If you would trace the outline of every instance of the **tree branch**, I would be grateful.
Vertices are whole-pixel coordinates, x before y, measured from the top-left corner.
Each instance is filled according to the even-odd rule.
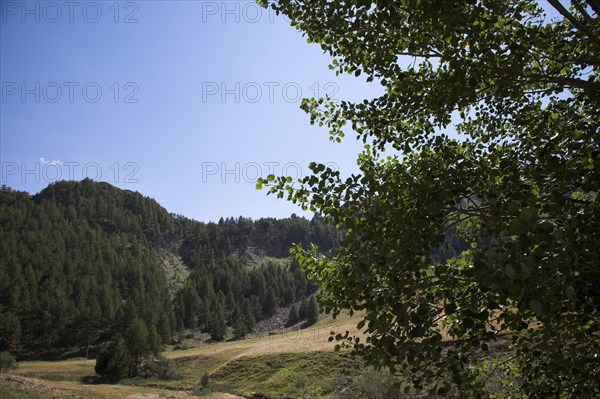
[[[439,53],[434,51],[435,52],[422,54],[405,52],[398,53],[395,55],[400,56],[407,56],[421,58],[440,58],[443,56]]]
[[[596,13],[598,15],[600,15],[600,1],[598,0],[585,0]]]
[[[596,23],[595,22],[593,18],[586,12],[585,8],[580,5],[577,1],[573,1],[572,3],[573,5],[586,21],[586,22],[592,26]]]
[[[576,18],[557,0],[548,0],[548,3],[552,5],[556,10],[568,20],[570,21],[573,26],[579,30],[587,35],[594,43],[600,47],[600,38],[590,29]]]
[[[526,78],[530,78],[537,79],[538,82],[553,83],[559,84],[564,86],[577,87],[585,90],[594,91],[600,91],[600,83],[592,82],[579,79],[564,77],[552,76],[548,76],[540,74],[531,74],[526,76]]]

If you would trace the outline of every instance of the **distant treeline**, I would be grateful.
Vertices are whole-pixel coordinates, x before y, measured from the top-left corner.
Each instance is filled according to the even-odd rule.
[[[217,223],[203,223],[169,213],[155,201],[138,193],[86,179],[80,182],[56,182],[34,196],[5,187],[0,190],[0,334],[0,349],[31,357],[77,351],[81,353],[109,340],[116,333],[124,334],[134,320],[143,322],[151,336],[158,337],[163,344],[169,342],[175,332],[188,328],[206,330],[215,340],[223,339],[228,325],[239,338],[252,330],[256,322],[274,313],[278,306],[286,305],[312,294],[317,288],[308,283],[298,264],[289,259],[288,251],[292,243],[316,243],[324,252],[335,249],[340,239],[338,230],[328,227],[318,215],[309,220],[294,215],[287,219],[222,219]],[[187,281],[174,292],[170,291],[160,254],[166,251],[179,255],[191,273]]]

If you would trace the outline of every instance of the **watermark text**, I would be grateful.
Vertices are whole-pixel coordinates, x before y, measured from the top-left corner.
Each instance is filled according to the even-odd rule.
[[[254,1],[250,0],[242,1],[202,1],[201,18],[202,23],[214,22],[225,23],[247,23],[254,24],[260,22],[264,22],[273,23],[277,21],[278,16],[272,8],[265,9]],[[281,20],[290,22],[288,17],[280,13]]]
[[[126,2],[116,1],[81,2],[77,1],[1,1],[0,6],[1,19],[2,23],[78,23],[78,22],[95,24],[103,20],[127,24],[138,23],[139,3],[131,1]]]
[[[75,81],[63,82],[29,82],[3,81],[1,84],[1,103],[15,102],[28,103],[28,102],[39,103],[73,103],[78,102],[97,103],[102,100],[128,104],[138,103],[139,85],[135,82],[124,82],[126,83],[115,82],[108,85],[104,85],[97,82],[79,82]]]
[[[84,162],[64,161],[54,160],[50,161],[40,158],[40,161],[31,163],[23,162],[1,162],[1,169],[0,178],[2,184],[21,183],[41,183],[39,182],[51,183],[62,180],[78,180],[87,178],[98,181],[100,180],[109,181],[113,183],[121,183],[130,184],[139,183],[137,176],[139,169],[139,165],[134,162],[125,162],[123,163],[115,162],[109,165],[103,165],[97,162]]]
[[[339,86],[334,82],[329,82],[323,83],[315,82],[306,87],[296,82],[202,82],[202,103],[212,102],[231,103],[254,103],[263,102],[274,103],[281,100],[290,103],[298,103],[308,94],[309,97],[319,98],[325,96],[333,99],[339,91]]]
[[[265,177],[269,175],[284,176],[288,176],[293,179],[297,179],[304,176],[304,170],[308,171],[308,167],[304,169],[299,162],[281,162],[271,161],[269,162],[207,162],[202,162],[202,183],[208,183],[209,181],[225,183],[239,183],[243,182],[248,183],[255,184],[260,177]],[[335,171],[339,170],[338,165],[332,161],[324,164]]]

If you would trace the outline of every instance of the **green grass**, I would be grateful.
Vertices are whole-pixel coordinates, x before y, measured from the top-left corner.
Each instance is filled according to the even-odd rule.
[[[188,358],[178,359],[177,362],[184,370],[184,381],[193,386],[199,382],[205,372],[209,374],[215,370],[227,361],[227,359],[219,356],[199,356],[195,358]]]
[[[336,376],[353,372],[353,368],[361,366],[361,361],[347,353],[325,352],[313,352],[311,353],[284,353],[241,358],[233,360],[210,376],[212,384],[219,390],[232,392],[240,395],[247,396],[258,393],[272,397],[279,397],[283,395],[295,397],[302,397],[304,393],[310,393],[311,397],[318,396],[326,396],[330,393]]]
[[[175,359],[185,370],[184,380],[178,381],[149,380],[133,379],[123,380],[119,383],[126,385],[169,390],[181,390],[190,391],[197,385],[205,372],[209,373],[211,388],[215,391],[247,396],[258,393],[270,397],[302,397],[305,392],[311,397],[329,397],[336,377],[342,374],[349,374],[362,367],[362,361],[354,357],[348,352],[309,352],[275,353],[253,356],[236,356],[237,351],[212,354]]]

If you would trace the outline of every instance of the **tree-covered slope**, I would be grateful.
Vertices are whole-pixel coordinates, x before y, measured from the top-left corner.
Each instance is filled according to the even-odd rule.
[[[223,339],[229,326],[238,338],[251,331],[257,321],[272,314],[277,307],[300,299],[316,290],[306,280],[298,265],[287,259],[290,244],[315,242],[327,250],[337,246],[338,232],[325,227],[319,217],[308,220],[294,216],[288,219],[222,219],[217,223],[203,223],[169,213],[155,201],[136,192],[119,189],[108,184],[86,180],[79,182],[56,182],[34,196],[2,187],[0,195],[0,350],[9,350],[26,357],[78,351],[83,354],[118,333],[124,333],[135,319],[142,319],[151,335],[166,344],[176,331],[188,328],[206,330],[215,339]],[[175,257],[182,260],[190,275],[183,284],[169,286],[166,276],[166,259]]]
[[[134,205],[137,197],[147,208],[152,201],[144,201],[139,194],[123,192],[109,185],[86,181],[79,183],[56,183],[32,198],[27,193],[4,190],[0,193],[0,268],[1,346],[5,349],[28,352],[48,352],[55,348],[79,348],[107,339],[114,331],[124,329],[135,316],[142,318],[166,342],[173,332],[173,313],[164,273],[153,245],[147,238],[152,229],[160,226],[167,232],[166,222],[162,227],[157,221],[160,209],[133,211],[123,205],[129,201]],[[152,215],[146,223],[143,215]]]

